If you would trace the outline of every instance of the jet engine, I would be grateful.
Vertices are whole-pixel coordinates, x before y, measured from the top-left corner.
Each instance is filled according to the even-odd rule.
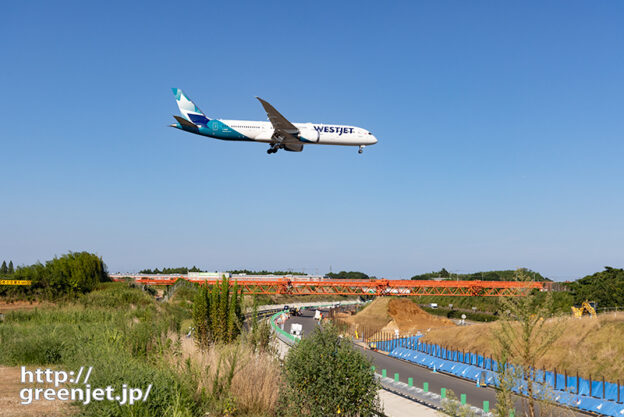
[[[299,134],[299,138],[305,141],[316,143],[318,142],[320,138],[320,134],[319,133],[314,127],[312,124],[308,124],[304,126],[299,128],[300,133]]]

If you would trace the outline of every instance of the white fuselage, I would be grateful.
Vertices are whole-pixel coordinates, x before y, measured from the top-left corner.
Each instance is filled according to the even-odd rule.
[[[355,126],[309,123],[293,123],[300,131],[301,139],[304,143],[334,145],[354,146],[371,145],[377,143],[377,139],[367,130]],[[250,140],[266,143],[271,143],[274,130],[271,122],[238,120],[219,120],[219,121],[245,136]]]
[[[365,146],[374,144],[378,142],[373,134],[365,129],[353,126],[310,123],[291,123],[268,102],[258,97],[267,115],[268,121],[229,120],[209,119],[179,88],[172,88],[180,111],[184,117],[173,116],[178,122],[170,126],[178,129],[192,133],[223,140],[234,141],[251,141],[269,143],[270,147],[266,152],[270,154],[282,149],[293,152],[301,152],[306,144],[316,144],[354,146],[359,146],[358,153],[362,153]]]

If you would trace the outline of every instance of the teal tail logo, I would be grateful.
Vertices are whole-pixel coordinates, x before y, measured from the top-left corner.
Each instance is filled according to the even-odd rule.
[[[180,111],[184,116],[188,120],[194,124],[199,125],[205,125],[211,120],[205,116],[205,115],[184,93],[181,89],[171,88],[174,94]]]

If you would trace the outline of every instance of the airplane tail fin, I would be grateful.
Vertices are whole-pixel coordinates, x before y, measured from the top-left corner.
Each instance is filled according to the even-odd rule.
[[[189,121],[196,125],[206,125],[210,119],[206,117],[204,113],[188,98],[181,89],[171,88],[174,94],[180,111],[184,116]]]

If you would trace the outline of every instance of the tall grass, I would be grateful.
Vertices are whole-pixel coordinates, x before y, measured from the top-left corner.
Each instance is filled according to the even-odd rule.
[[[122,406],[109,401],[94,402],[80,409],[83,416],[202,416],[208,413],[212,415],[272,415],[279,383],[279,366],[269,354],[254,353],[252,348],[244,342],[213,347],[206,351],[199,351],[192,340],[180,335],[181,322],[190,319],[190,309],[183,303],[159,303],[142,291],[122,283],[103,284],[96,290],[71,303],[60,306],[7,313],[0,329],[0,363],[5,365],[54,366],[67,371],[76,370],[81,366],[92,366],[93,370],[89,382],[92,387],[114,386],[117,391],[123,384],[143,389],[153,384],[148,401]]]
[[[224,345],[214,345],[205,350],[201,350],[191,339],[183,338],[180,344],[180,355],[169,359],[179,374],[191,381],[196,388],[195,396],[204,396],[204,400],[213,413],[219,415],[235,414],[240,415],[272,415],[276,407],[281,381],[281,372],[277,358],[268,352],[255,351],[249,344],[242,342]]]
[[[588,378],[600,379],[604,376],[607,381],[615,382],[624,375],[624,361],[618,359],[624,357],[624,313],[604,313],[595,318],[585,317],[581,319],[570,317],[563,318],[564,331],[562,336],[554,343],[538,364],[539,368],[545,368],[550,371],[556,368],[560,372],[568,371],[569,376],[578,372],[581,377]],[[448,328],[433,329],[424,336],[423,341],[429,343],[434,343],[454,349],[465,350],[487,355],[497,355],[496,346],[492,341],[492,331],[498,328],[499,323],[488,323]],[[546,320],[546,327],[551,326],[550,320]]]

